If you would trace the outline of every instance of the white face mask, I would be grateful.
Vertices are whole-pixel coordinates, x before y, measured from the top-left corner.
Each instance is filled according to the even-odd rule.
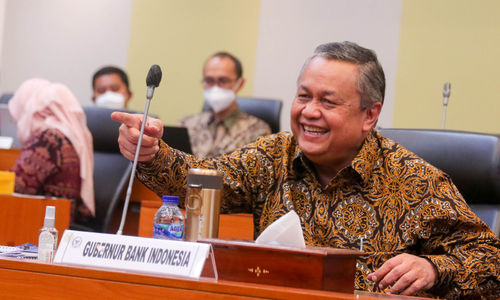
[[[95,102],[96,106],[108,108],[113,109],[124,109],[125,100],[123,95],[119,93],[108,91],[103,94],[97,97]]]
[[[216,114],[217,113],[229,107],[236,98],[236,95],[233,89],[225,89],[215,85],[210,88],[203,91],[204,98]],[[234,89],[237,89],[240,84],[241,78],[235,83]]]

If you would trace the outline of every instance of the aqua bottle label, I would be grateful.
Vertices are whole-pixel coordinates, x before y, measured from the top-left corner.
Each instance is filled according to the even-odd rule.
[[[153,227],[153,238],[163,239],[182,240],[183,236],[183,224],[163,224],[155,223]]]

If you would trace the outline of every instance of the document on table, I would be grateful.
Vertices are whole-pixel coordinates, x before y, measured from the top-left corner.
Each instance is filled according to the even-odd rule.
[[[22,245],[13,247],[14,246],[4,246],[0,245],[0,257],[11,257],[27,259],[36,259],[38,254],[38,247],[32,244],[28,243]]]

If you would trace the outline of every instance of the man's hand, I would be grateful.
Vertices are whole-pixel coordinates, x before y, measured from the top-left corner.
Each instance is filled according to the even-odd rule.
[[[136,150],[138,142],[143,115],[141,114],[132,114],[121,112],[112,112],[111,117],[114,121],[122,123],[119,129],[119,136],[118,140],[120,151],[124,157],[130,160],[134,160]],[[144,133],[139,154],[138,161],[143,162],[151,161],[159,149],[159,140],[163,134],[163,123],[158,119],[148,117],[147,122],[144,129]]]
[[[437,272],[431,262],[424,258],[408,254],[400,254],[388,260],[376,271],[368,275],[368,279],[373,281],[378,282],[380,288],[384,290],[387,286],[392,285],[389,292],[390,294],[414,295],[421,290],[427,290],[433,287],[437,278]]]

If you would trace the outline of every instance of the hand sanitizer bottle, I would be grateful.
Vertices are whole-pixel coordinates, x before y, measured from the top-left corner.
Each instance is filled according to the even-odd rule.
[[[54,226],[55,222],[55,206],[46,206],[46,210],[45,214],[44,225],[40,230],[39,238],[38,251],[38,261],[52,264],[57,246],[58,232]]]

